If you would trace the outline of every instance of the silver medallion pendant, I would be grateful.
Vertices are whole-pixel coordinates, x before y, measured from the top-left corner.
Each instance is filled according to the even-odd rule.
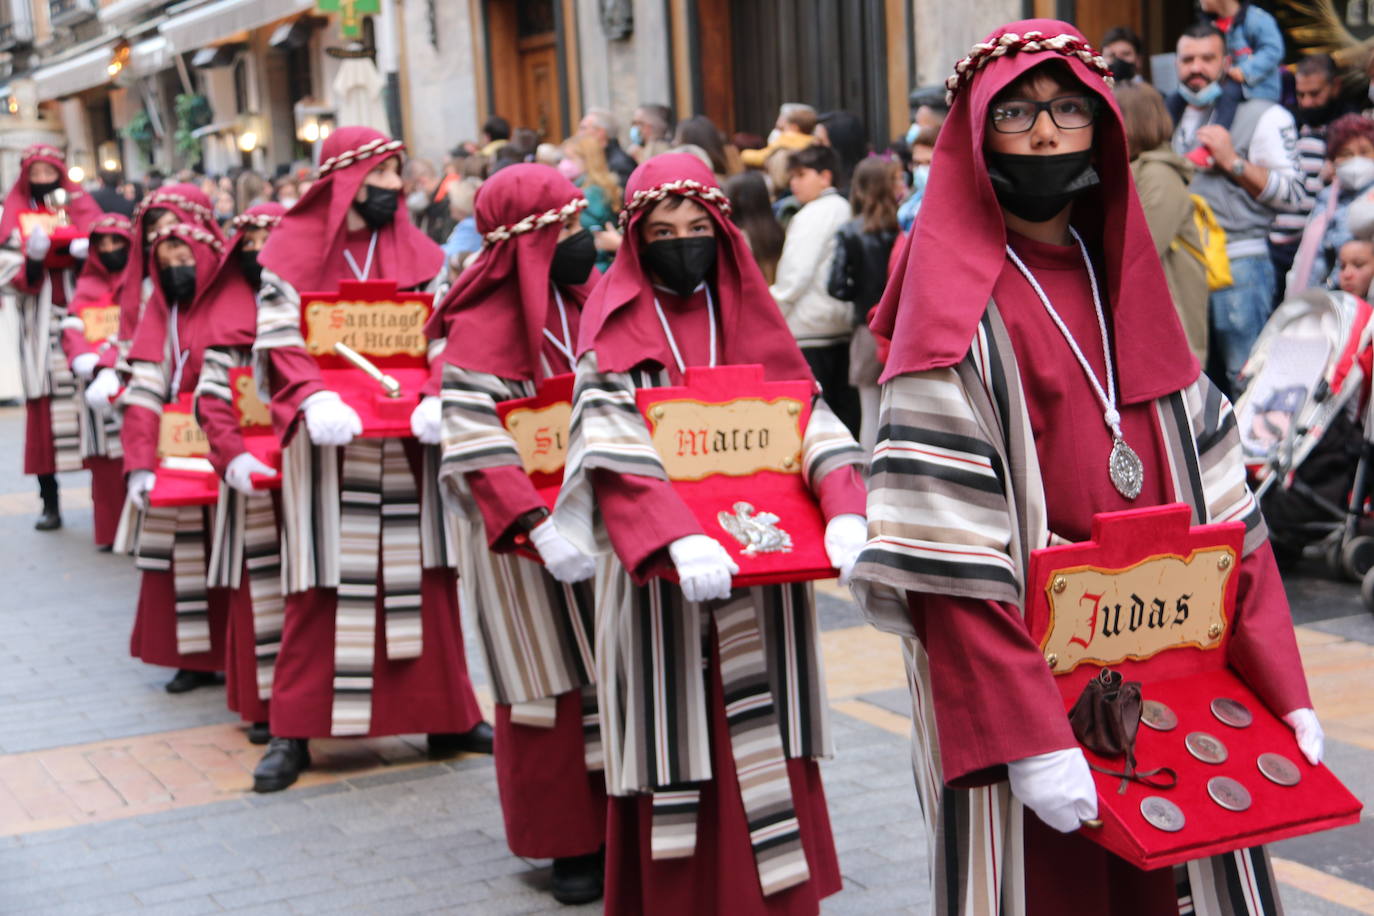
[[[1143,484],[1143,465],[1138,455],[1123,439],[1115,438],[1109,458],[1109,475],[1113,484],[1120,494],[1127,499],[1135,500],[1141,492]]]

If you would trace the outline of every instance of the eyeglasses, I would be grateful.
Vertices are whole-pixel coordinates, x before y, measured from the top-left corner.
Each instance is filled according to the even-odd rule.
[[[1041,112],[1049,112],[1052,121],[1060,129],[1068,130],[1086,128],[1094,122],[1098,111],[1098,101],[1089,95],[1071,95],[1058,97],[1042,102],[1025,99],[1012,99],[993,106],[989,116],[991,125],[996,132],[1010,134],[1025,132],[1033,127]]]

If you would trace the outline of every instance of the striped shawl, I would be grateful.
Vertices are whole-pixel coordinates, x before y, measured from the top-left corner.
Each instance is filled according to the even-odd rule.
[[[82,434],[78,386],[61,346],[62,327],[67,315],[66,307],[53,302],[52,273],[45,268],[41,285],[37,294],[14,292],[19,319],[20,373],[25,400],[50,398],[51,427],[55,451],[56,470],[60,472],[79,470],[82,465]],[[73,294],[72,271],[64,271],[60,274],[69,302]]]

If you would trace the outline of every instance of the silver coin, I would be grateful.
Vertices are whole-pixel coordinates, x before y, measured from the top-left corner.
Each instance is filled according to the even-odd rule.
[[[1142,703],[1141,716],[1141,722],[1150,728],[1159,731],[1170,731],[1177,727],[1179,722],[1176,713],[1166,705],[1158,701],[1147,700]]]
[[[1140,495],[1143,483],[1143,464],[1136,452],[1121,438],[1115,438],[1112,450],[1109,455],[1109,476],[1114,486],[1124,498],[1134,500]]]
[[[1225,697],[1220,697],[1213,700],[1210,705],[1211,712],[1222,723],[1235,728],[1245,728],[1253,723],[1253,714],[1245,705],[1233,699]]]
[[[1297,785],[1301,780],[1301,771],[1291,760],[1279,754],[1270,752],[1259,755],[1257,762],[1259,771],[1270,781],[1282,786],[1289,787]]]
[[[1176,832],[1182,829],[1186,822],[1185,814],[1174,802],[1159,796],[1148,796],[1140,802],[1140,810],[1146,821],[1158,829],[1168,832]]]
[[[1247,810],[1251,805],[1251,796],[1247,789],[1239,782],[1229,777],[1223,776],[1217,776],[1208,780],[1207,787],[1209,796],[1221,807],[1231,811],[1238,812]]]
[[[1229,755],[1226,747],[1219,739],[1205,732],[1192,732],[1185,738],[1185,745],[1190,754],[1202,762],[1217,765],[1224,763]]]

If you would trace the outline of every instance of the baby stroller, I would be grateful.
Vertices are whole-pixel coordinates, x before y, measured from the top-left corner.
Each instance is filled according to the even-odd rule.
[[[1365,607],[1374,611],[1374,526],[1366,525],[1366,503],[1374,469],[1369,391],[1374,337],[1373,307],[1359,298],[1340,291],[1312,289],[1282,303],[1270,317],[1240,375],[1235,410],[1247,470],[1269,527],[1271,543],[1281,563],[1293,563],[1308,545],[1320,544],[1330,572],[1360,581]]]

